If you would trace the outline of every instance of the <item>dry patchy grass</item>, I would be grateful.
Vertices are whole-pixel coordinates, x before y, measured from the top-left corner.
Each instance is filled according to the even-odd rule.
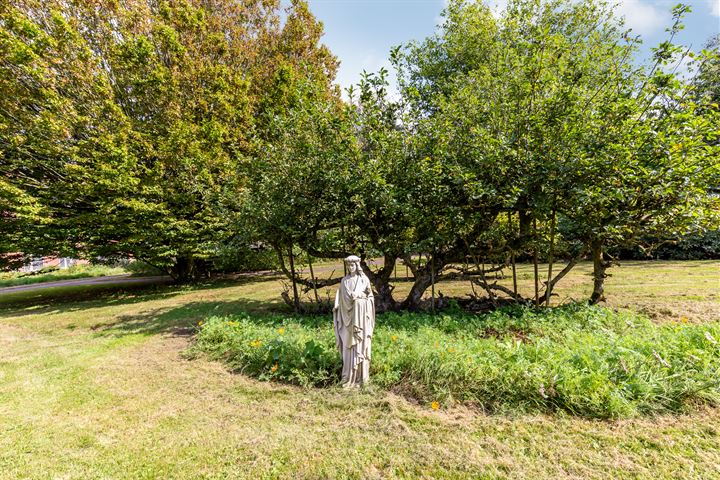
[[[210,314],[281,309],[278,277],[265,277],[190,288],[164,287],[118,293],[104,289],[92,290],[88,298],[69,300],[69,289],[35,295],[7,299],[0,315],[0,478],[581,478],[720,479],[720,410],[707,408],[686,416],[665,416],[613,422],[584,420],[568,416],[490,416],[462,406],[434,411],[384,391],[349,393],[334,389],[304,389],[256,381],[227,371],[220,363],[185,359],[182,354],[191,340],[192,326]],[[616,268],[608,286],[610,304],[621,307],[639,305],[670,321],[684,315],[696,321],[719,318],[720,263],[716,262],[653,262]],[[566,282],[560,298],[583,294],[588,268],[584,265]],[[461,290],[464,285],[447,285],[441,291]]]

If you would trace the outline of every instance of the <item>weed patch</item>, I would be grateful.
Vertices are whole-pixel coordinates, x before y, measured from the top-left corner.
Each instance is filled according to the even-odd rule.
[[[680,323],[658,325],[638,314],[582,305],[572,305],[545,311],[517,308],[504,309],[486,315],[472,315],[457,311],[438,315],[403,313],[379,315],[373,343],[372,380],[378,386],[401,392],[423,403],[467,403],[492,412],[562,411],[589,418],[620,418],[664,412],[681,412],[695,404],[720,404],[720,322],[699,325]],[[201,325],[191,353],[206,352],[211,358],[224,360],[234,370],[265,380],[276,380],[311,387],[326,387],[337,383],[341,366],[329,318],[313,316],[261,316],[240,314],[209,318]]]

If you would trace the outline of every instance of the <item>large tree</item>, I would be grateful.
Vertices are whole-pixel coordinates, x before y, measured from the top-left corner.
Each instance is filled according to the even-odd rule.
[[[0,47],[3,53],[0,68],[0,140],[3,177],[45,205],[46,219],[18,248],[39,253],[69,250],[88,257],[133,256],[166,269],[179,280],[201,275],[220,245],[232,235],[233,213],[239,208],[235,199],[245,186],[258,138],[265,126],[256,122],[258,112],[268,110],[277,99],[266,96],[267,87],[285,65],[295,66],[310,82],[317,82],[330,92],[337,62],[319,40],[322,29],[301,1],[292,2],[282,22],[277,0],[255,0],[87,2],[79,1],[12,1],[0,7]]]
[[[293,245],[316,256],[338,258],[353,252],[385,259],[379,270],[362,263],[374,286],[379,309],[416,308],[434,280],[468,278],[483,286],[492,297],[499,291],[519,299],[516,291],[487,281],[485,263],[505,263],[516,255],[550,260],[544,291],[536,269],[536,302],[548,301],[553,286],[586,254],[595,259],[595,301],[600,300],[608,263],[603,250],[611,245],[632,244],[642,234],[670,226],[678,234],[710,221],[712,202],[704,190],[716,161],[703,140],[714,134],[712,108],[697,116],[697,105],[687,98],[688,90],[669,70],[679,49],[667,41],[655,50],[654,66],[639,67],[634,60],[639,39],[630,36],[610,5],[601,1],[516,0],[498,17],[480,2],[450,1],[440,32],[424,41],[394,50],[392,60],[399,72],[401,99],[390,100],[384,75],[366,75],[350,93],[351,103],[342,114],[315,101],[296,101],[288,111],[304,120],[279,123],[280,149],[268,148],[268,173],[256,182],[267,241],[281,243],[288,257]],[[403,259],[415,276],[409,296],[395,299],[391,279],[396,260]],[[552,270],[554,252],[561,247],[570,262],[557,273]],[[287,275],[309,288],[318,283],[300,277],[290,268]],[[683,7],[677,9],[671,32],[679,30]]]
[[[476,217],[462,216],[465,222],[478,222],[465,239],[469,256],[489,257],[502,248],[535,256],[541,247],[552,264],[553,246],[560,241],[572,246],[570,268],[581,255],[591,252],[596,264],[594,301],[600,300],[607,261],[602,254],[606,245],[631,244],[639,235],[664,226],[680,233],[711,221],[713,199],[707,196],[708,173],[717,167],[717,153],[702,140],[717,135],[717,107],[708,108],[699,116],[697,106],[688,96],[689,87],[679,81],[670,69],[680,49],[671,43],[687,7],[676,7],[670,40],[656,48],[652,66],[644,67],[633,61],[639,39],[629,35],[611,5],[602,1],[516,0],[497,16],[480,2],[450,1],[440,33],[418,44],[411,44],[395,54],[404,96],[409,102],[415,121],[414,131],[422,140],[427,156],[457,178],[456,195],[470,199],[466,206],[479,212]],[[545,282],[551,288],[568,270],[564,269],[553,277],[552,267]],[[504,240],[492,231],[507,231]],[[435,264],[448,263],[439,257]]]

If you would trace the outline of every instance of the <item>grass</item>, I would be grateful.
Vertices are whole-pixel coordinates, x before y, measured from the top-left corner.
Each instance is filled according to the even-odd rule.
[[[718,321],[703,325],[681,324],[656,325],[641,315],[573,304],[546,312],[535,312],[526,308],[511,308],[480,316],[457,312],[438,315],[422,314],[388,314],[379,316],[373,343],[374,358],[371,374],[375,385],[399,392],[426,405],[439,401],[450,405],[454,400],[494,412],[562,411],[592,418],[618,418],[686,409],[690,405],[709,404],[720,405],[720,326]],[[279,316],[241,315],[214,317],[202,324],[194,350],[225,361],[236,371],[265,380],[278,380],[306,386],[325,386],[337,384],[341,367],[333,332],[325,317]]]
[[[685,317],[692,322],[713,318],[720,319],[720,261],[622,261],[619,265],[608,270],[609,277],[606,282],[607,305],[616,308],[630,308],[641,312],[656,320],[680,320]],[[592,279],[592,262],[581,262],[555,287],[552,305],[588,299],[591,293]],[[534,290],[532,265],[521,263],[518,267],[518,291],[527,297],[532,297]],[[465,296],[472,292],[468,282],[444,282],[437,285],[437,293],[449,296]],[[394,296],[400,300],[409,292],[412,285],[410,281],[404,281],[405,267],[399,263],[396,270],[398,280],[395,284]],[[315,267],[315,273],[322,278],[342,275],[342,265],[324,264]],[[512,289],[512,279],[510,269],[505,269],[503,278],[498,278],[497,283]],[[334,297],[334,289],[322,289],[319,293],[322,298]],[[539,270],[542,275],[547,273],[547,265],[540,263]],[[555,273],[562,268],[562,264],[555,264]],[[313,294],[309,292],[307,296],[308,301]],[[425,296],[431,295],[428,289]],[[310,275],[306,268],[304,274]]]
[[[488,414],[467,406],[442,403],[438,411],[383,390],[349,393],[336,388],[315,389],[262,381],[228,371],[224,364],[201,357],[189,360],[185,356],[198,322],[208,317],[234,315],[243,310],[258,315],[282,312],[279,277],[263,277],[189,287],[155,287],[147,289],[67,288],[13,294],[0,297],[0,479],[35,478],[502,478],[603,479],[607,478],[716,479],[720,460],[720,409],[700,406],[691,413],[658,414],[653,417],[598,421],[560,413]],[[670,327],[684,315],[695,325],[718,320],[719,262],[654,262],[620,267],[608,285],[609,300],[616,308],[638,303],[653,310],[655,323]],[[575,295],[574,282],[587,281],[582,268],[562,286],[561,296]],[[666,287],[669,282],[683,285],[675,291]],[[637,282],[632,288],[612,284]]]
[[[0,272],[0,288],[64,280],[112,275],[119,275],[128,273],[125,269],[117,267],[111,267],[100,265],[77,265],[64,269],[58,269],[31,273],[9,272]]]

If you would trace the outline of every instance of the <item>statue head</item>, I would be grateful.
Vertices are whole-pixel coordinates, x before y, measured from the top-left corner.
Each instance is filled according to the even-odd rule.
[[[362,269],[360,265],[361,260],[358,256],[354,255],[350,255],[344,259],[345,263],[347,266],[349,274],[354,275],[358,274],[362,274]]]

